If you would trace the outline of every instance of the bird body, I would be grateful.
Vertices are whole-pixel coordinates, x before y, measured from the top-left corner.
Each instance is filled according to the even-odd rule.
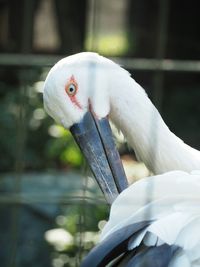
[[[110,219],[103,230],[100,243],[92,250],[83,262],[82,267],[103,267],[110,262],[111,266],[158,267],[195,267],[200,266],[200,237],[199,233],[200,221],[200,152],[186,144],[169,130],[159,113],[146,94],[143,88],[132,78],[128,72],[110,60],[95,53],[81,53],[66,58],[57,63],[48,74],[44,88],[44,106],[47,112],[58,122],[70,130],[85,156],[107,200],[110,204],[114,201],[111,207]],[[127,185],[126,179],[122,165],[111,135],[111,130],[107,120],[108,116],[123,133],[134,150],[138,159],[144,162],[147,166],[156,176],[148,177],[137,182],[126,189]]]
[[[175,214],[174,220],[178,216],[184,215],[184,218],[195,216],[199,214],[200,219],[200,208],[199,204],[200,202],[200,172],[198,173],[191,174],[181,171],[172,171],[164,174],[144,178],[136,182],[121,193],[113,204],[111,208],[109,221],[103,230],[101,238],[103,239],[113,231],[115,231],[120,227],[130,224],[130,222],[138,222],[144,220],[157,221],[165,217],[169,219],[168,215]],[[166,230],[166,233],[157,233],[159,238],[158,242],[162,243],[162,240],[167,240],[166,243],[170,245],[174,243],[174,234],[167,231],[167,227],[171,227],[172,224],[168,223],[164,224],[162,223]],[[179,222],[182,226],[182,220],[175,220],[176,224],[173,225],[178,228],[175,231],[179,231]],[[150,228],[154,229],[151,224]],[[200,241],[200,235],[199,237],[199,243]],[[151,245],[156,245],[152,243]]]
[[[120,253],[116,251],[115,258],[111,254],[107,258],[106,265],[121,256],[119,262],[115,265],[110,266],[135,266],[146,267],[150,266],[191,267],[200,266],[200,237],[199,233],[200,221],[200,172],[191,174],[181,171],[172,171],[161,175],[153,176],[142,179],[130,186],[120,194],[111,206],[110,217],[101,234],[100,249],[96,248],[93,253],[89,254],[89,258],[85,258],[91,262],[102,251],[104,251],[104,247],[110,243],[114,236],[121,235],[121,239],[126,238],[125,247],[123,251],[124,244],[115,242],[115,246],[121,247]],[[157,255],[158,262],[156,265],[156,254],[161,252],[165,255],[169,254],[165,261],[160,262],[161,258]],[[127,259],[127,252],[132,253],[132,256],[125,265],[120,265],[123,261]],[[82,267],[87,266],[87,262],[82,264]],[[128,265],[129,261],[135,263],[132,265]],[[104,266],[101,261],[98,266]],[[143,260],[147,257],[148,261]],[[140,228],[138,232],[138,225]]]

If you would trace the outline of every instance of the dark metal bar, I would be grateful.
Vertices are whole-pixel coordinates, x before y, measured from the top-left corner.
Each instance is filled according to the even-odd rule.
[[[154,59],[132,58],[117,58],[113,57],[109,59],[111,59],[122,66],[127,69],[143,71],[154,71],[158,70],[166,72],[200,72],[200,61],[188,60],[184,60],[162,59]],[[11,66],[16,67],[33,67],[31,68],[40,67],[51,67],[58,61],[62,58],[68,55],[61,55],[63,56],[58,55],[52,56],[54,55],[43,55],[25,54],[27,55],[19,54],[0,54],[0,66],[5,67]]]
[[[166,49],[168,30],[169,9],[169,1],[167,0],[163,0],[159,1],[159,14],[158,21],[157,26],[158,24],[157,35],[156,54],[156,58],[157,60],[161,60],[165,58],[166,53]],[[153,99],[155,104],[157,108],[161,111],[162,105],[163,96],[164,84],[164,73],[160,70],[156,70],[154,74],[153,87]]]
[[[23,2],[23,22],[22,33],[21,52],[23,53],[30,53],[32,49],[33,33],[34,12],[34,0],[27,0]]]

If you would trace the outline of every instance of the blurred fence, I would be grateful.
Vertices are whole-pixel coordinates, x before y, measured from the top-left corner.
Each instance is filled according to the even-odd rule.
[[[162,59],[150,59],[140,58],[142,59],[134,58],[115,58],[111,57],[111,59],[125,68],[130,70],[151,71],[175,72],[200,72],[200,61],[196,60],[184,60]],[[28,67],[32,68],[43,67],[51,67],[60,59],[68,55],[59,56],[45,55],[38,55],[8,54],[0,54],[0,66],[4,67],[8,66],[13,67]]]
[[[16,161],[13,168],[14,173],[1,173],[1,185],[0,206],[2,222],[1,223],[1,240],[5,245],[1,252],[2,264],[3,267],[21,267],[26,266],[27,262],[31,266],[52,266],[56,267],[69,266],[79,266],[83,257],[87,252],[96,243],[95,236],[99,230],[97,227],[99,222],[105,219],[108,215],[108,208],[104,200],[95,183],[88,185],[87,175],[81,175],[76,178],[74,172],[71,176],[68,172],[61,174],[57,173],[48,178],[48,170],[46,175],[43,173],[29,175],[24,169],[24,165],[23,158],[26,153],[26,143],[27,129],[26,124],[28,119],[24,113],[24,106],[26,112],[26,99],[27,89],[35,78],[31,74],[34,69],[47,70],[63,56],[30,55],[12,54],[2,54],[0,57],[0,68],[6,69],[13,68],[19,72],[20,78],[20,83],[18,87],[20,97],[19,104],[21,108],[15,128],[16,132]],[[200,70],[200,62],[187,60],[145,59],[123,58],[111,58],[115,61],[130,71],[142,73],[148,72],[152,77],[153,80],[168,73],[178,73],[182,76],[191,73],[198,73]],[[56,237],[53,242],[49,236],[44,244],[44,234],[53,228],[68,229],[72,233],[67,240],[68,231],[65,232],[66,238],[65,243],[61,238],[58,242],[62,244],[63,241],[65,246],[56,248]],[[161,92],[163,83],[158,83],[157,93]],[[42,104],[42,98],[40,98],[40,107]],[[60,223],[58,218],[63,218]]]
[[[10,33],[11,39],[8,38],[9,49],[4,51],[12,51],[12,39],[16,38],[18,53],[0,53],[0,75],[5,78],[0,81],[1,135],[0,186],[0,240],[1,244],[0,257],[2,267],[70,267],[79,266],[83,257],[97,241],[98,234],[109,214],[109,210],[97,185],[89,176],[85,164],[75,172],[70,172],[65,165],[53,168],[53,159],[44,160],[46,147],[52,145],[58,150],[66,143],[56,143],[49,139],[47,131],[52,123],[44,119],[41,87],[36,95],[32,85],[39,81],[44,81],[44,76],[53,64],[66,55],[48,55],[28,54],[33,52],[33,35],[35,12],[39,10],[42,1],[22,1],[23,8],[19,9],[19,4],[8,0],[11,12],[10,23]],[[186,1],[181,2],[165,0],[159,1],[155,6],[145,1],[101,1],[97,0],[83,1],[54,1],[43,1],[43,4],[54,3],[54,20],[56,17],[62,49],[58,52],[80,50],[84,47],[86,16],[91,17],[88,26],[91,36],[90,45],[87,49],[98,51],[99,32],[102,27],[105,31],[111,25],[99,24],[107,17],[99,18],[104,13],[119,5],[117,16],[113,16],[115,23],[122,11],[129,22],[129,41],[134,45],[132,37],[140,33],[137,51],[139,55],[147,49],[151,58],[134,58],[130,56],[134,49],[130,48],[128,57],[116,57],[112,59],[130,71],[134,76],[145,88],[152,99],[174,131],[188,143],[200,149],[199,131],[200,133],[199,112],[200,82],[199,78],[200,66],[200,60],[181,60],[165,59],[166,53],[168,35],[168,28],[170,20],[170,12],[177,12],[175,18],[183,11],[182,7]],[[28,151],[29,145],[33,148],[39,147],[35,154]],[[32,115],[36,109],[37,120],[32,120]],[[194,24],[187,28],[188,32],[195,29]],[[193,21],[189,19],[184,19],[188,26]],[[188,42],[184,38],[180,40],[181,45]],[[18,36],[16,32],[14,23],[17,24]],[[32,130],[28,129],[31,121]],[[50,144],[44,146],[43,141]],[[155,19],[156,27],[152,26]],[[63,228],[64,232],[56,231]],[[109,12],[108,18],[112,16]]]

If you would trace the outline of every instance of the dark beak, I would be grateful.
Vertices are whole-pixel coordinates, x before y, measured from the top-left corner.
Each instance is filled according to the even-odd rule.
[[[112,136],[112,132],[108,121],[106,118],[100,119],[95,118],[91,112],[87,112],[80,123],[74,124],[70,129],[71,132],[79,146],[81,150],[85,156],[94,175],[100,187],[103,192],[108,203],[110,204],[113,202],[120,192],[124,190],[128,185],[126,177],[119,154],[117,150]]]

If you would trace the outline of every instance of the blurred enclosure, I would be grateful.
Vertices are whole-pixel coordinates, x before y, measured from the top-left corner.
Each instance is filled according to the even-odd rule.
[[[142,0],[26,0],[18,1],[0,0],[0,126],[0,219],[0,258],[2,267],[64,267],[79,266],[82,258],[97,241],[99,232],[108,216],[108,208],[80,152],[69,133],[47,116],[43,109],[42,94],[43,82],[50,67],[60,58],[81,51],[95,51],[112,58],[130,71],[135,79],[143,86],[161,113],[169,127],[188,144],[200,150],[200,32],[199,1],[155,0],[150,1]],[[117,141],[130,181],[134,177],[139,178],[149,173],[142,164],[136,164],[134,154],[119,135]]]

